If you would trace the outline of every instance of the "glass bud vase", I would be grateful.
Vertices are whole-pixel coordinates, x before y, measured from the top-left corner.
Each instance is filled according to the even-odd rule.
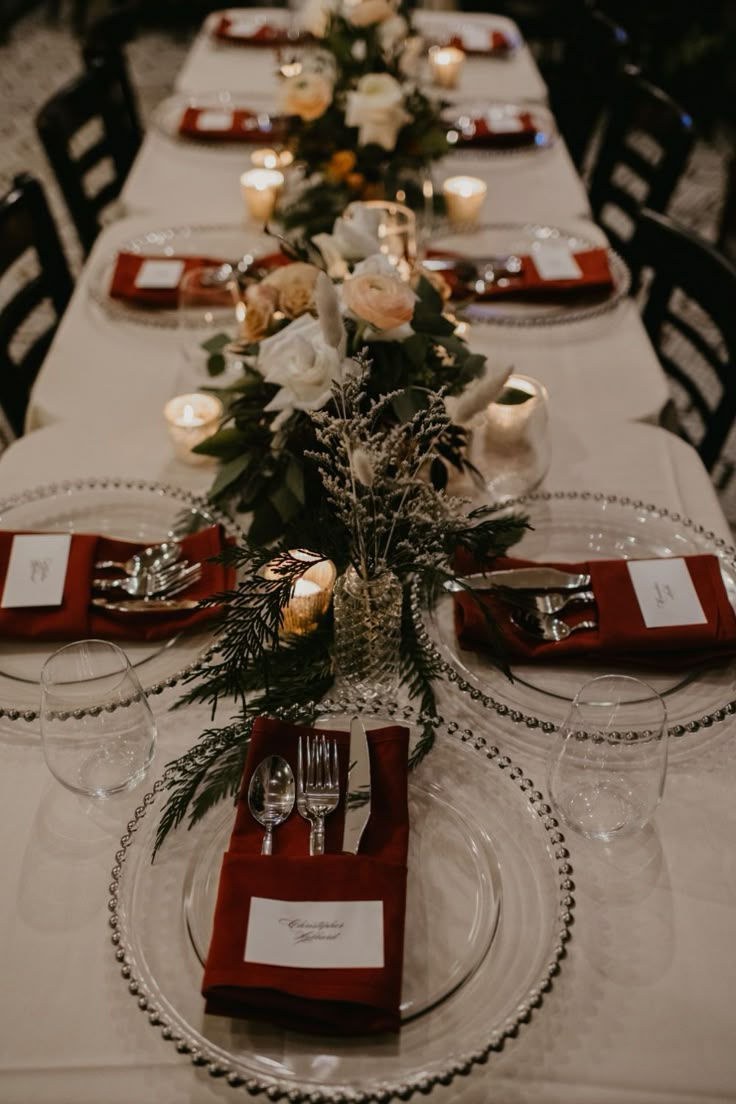
[[[387,569],[367,580],[361,577],[352,566],[337,580],[334,595],[335,653],[334,658],[336,680],[341,687],[367,698],[374,698],[394,693],[398,685],[401,635],[402,603],[402,586],[397,577]]]

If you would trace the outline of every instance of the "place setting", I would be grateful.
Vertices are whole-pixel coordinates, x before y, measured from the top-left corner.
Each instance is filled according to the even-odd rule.
[[[259,95],[244,92],[222,90],[217,92],[193,94],[175,94],[162,101],[153,112],[152,124],[159,132],[176,144],[178,148],[205,149],[242,154],[241,146],[259,145],[268,148],[280,143],[284,135],[284,118],[274,111],[271,100],[263,97],[264,102],[259,104]],[[283,161],[274,165],[264,167],[278,167]]]
[[[308,40],[309,36],[304,30],[293,25],[290,13],[271,8],[248,8],[246,9],[229,9],[212,13],[207,20],[207,30],[213,42],[226,46],[240,46],[252,48],[273,48],[300,43]]]
[[[448,125],[448,141],[451,146],[453,156],[467,154],[486,156],[506,156],[546,151],[551,148],[557,139],[557,129],[552,114],[541,104],[489,103],[476,100],[459,103],[455,103],[444,111],[443,117]]]

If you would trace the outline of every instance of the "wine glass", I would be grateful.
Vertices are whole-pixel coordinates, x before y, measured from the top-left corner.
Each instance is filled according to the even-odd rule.
[[[204,346],[218,335],[226,335],[231,339],[237,331],[237,305],[240,299],[236,275],[230,263],[217,266],[200,266],[190,269],[182,278],[179,285],[177,319],[182,352],[187,372],[187,380],[178,382],[186,389],[193,390],[207,375],[207,362],[210,351]]]
[[[564,822],[587,838],[607,842],[636,832],[650,821],[663,794],[667,763],[666,707],[659,694],[645,682],[631,676],[605,675],[590,680],[578,692],[559,731],[559,743],[550,761],[548,780],[551,798]]]
[[[153,756],[157,734],[155,720],[139,681],[124,651],[111,642],[100,640],[83,640],[62,647],[46,660],[40,674],[41,704],[40,715],[43,752],[50,771],[64,786],[76,793],[92,797],[106,797],[133,787],[143,778]]]

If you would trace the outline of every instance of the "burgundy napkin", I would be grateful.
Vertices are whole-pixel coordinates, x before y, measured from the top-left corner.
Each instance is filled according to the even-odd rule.
[[[539,641],[515,627],[510,620],[510,608],[491,593],[476,593],[493,617],[510,657],[524,661],[597,661],[602,658],[661,668],[678,668],[736,653],[736,618],[722,580],[718,557],[704,554],[683,557],[708,621],[704,624],[648,628],[644,621],[625,560],[605,560],[575,563],[536,564],[532,561],[500,557],[486,565],[488,570],[528,566],[553,566],[569,572],[590,574],[596,605],[569,605],[559,616],[571,625],[596,617],[598,629],[580,631],[559,642]],[[455,596],[455,626],[459,645],[468,650],[483,650],[488,641],[488,628],[481,609],[471,596],[463,594]],[[484,569],[466,552],[460,549],[455,556],[455,567],[459,574],[470,574]]]
[[[287,44],[297,44],[310,37],[304,33],[300,33],[295,36],[286,27],[269,25],[265,23],[260,26],[251,34],[243,35],[233,30],[233,20],[227,16],[222,16],[215,27],[213,33],[216,38],[229,42],[252,46],[275,46]]]
[[[490,149],[513,149],[533,145],[539,132],[533,121],[532,115],[528,112],[520,112],[518,116],[520,129],[515,131],[495,130],[487,117],[482,116],[473,119],[474,131],[471,135],[458,128],[459,139],[457,143],[458,147],[467,146]]]
[[[219,267],[225,262],[221,259],[204,256],[188,256],[184,257],[143,255],[135,253],[121,252],[118,256],[109,291],[110,297],[128,301],[138,306],[153,309],[176,309],[178,301],[178,287],[170,288],[140,288],[135,285],[136,276],[144,262],[151,260],[162,261],[181,260],[184,264],[180,279],[187,273],[198,267]]]
[[[202,987],[208,1013],[267,1020],[302,1031],[347,1034],[394,1032],[399,1030],[409,822],[407,799],[408,730],[395,725],[368,733],[372,784],[372,810],[357,855],[341,853],[345,803],[326,819],[325,856],[309,857],[309,824],[295,811],[273,834],[273,856],[260,855],[263,831],[247,810],[247,791],[252,773],[264,757],[279,753],[290,763],[296,778],[298,735],[319,731],[260,717],[254,723],[233,832],[222,865],[213,930]],[[284,901],[383,901],[384,940],[384,968],[310,968],[277,966],[245,962],[244,953],[251,903],[253,897]],[[329,733],[338,739],[341,794],[345,794],[349,733]]]
[[[89,534],[72,534],[62,605],[55,607],[0,608],[0,639],[63,641],[82,639],[159,640],[185,630],[201,626],[218,613],[218,608],[152,614],[126,614],[90,607],[93,577],[122,577],[120,573],[95,570],[94,563],[103,560],[124,561],[146,545]],[[180,596],[198,600],[234,587],[234,571],[221,565],[204,562],[223,551],[227,537],[219,526],[214,526],[182,539],[183,558],[203,565],[202,577]],[[0,530],[0,578],[3,586],[8,567],[14,533]],[[110,601],[125,601],[128,597],[122,590],[105,594]]]
[[[461,35],[454,35],[446,44],[460,49],[469,56],[485,56],[489,54],[504,55],[512,51],[516,43],[502,31],[494,30],[488,32],[488,46],[484,49],[466,46]]]
[[[475,297],[487,300],[501,297],[545,300],[561,297],[567,298],[581,292],[609,290],[614,286],[606,248],[597,248],[576,253],[574,257],[582,272],[582,276],[576,279],[564,279],[544,280],[539,274],[531,256],[524,255],[520,256],[522,268],[520,273],[509,280],[508,286],[489,285],[483,295]],[[454,298],[462,298],[468,295],[467,289],[457,278],[453,270],[449,269],[441,273],[451,287]],[[455,255],[445,251],[428,250],[427,257],[451,257]]]
[[[192,139],[206,141],[237,141],[245,143],[265,143],[275,141],[283,130],[283,120],[277,116],[269,116],[271,124],[267,129],[263,129],[258,125],[259,113],[245,109],[222,109],[232,114],[232,121],[229,127],[214,130],[199,128],[199,119],[201,115],[217,109],[198,107],[188,107],[184,112],[179,127],[179,135]]]

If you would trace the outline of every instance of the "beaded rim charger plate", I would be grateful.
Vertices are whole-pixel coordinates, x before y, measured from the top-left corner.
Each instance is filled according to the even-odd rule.
[[[218,810],[188,831],[180,829],[167,838],[153,863],[151,856],[161,809],[171,780],[218,753],[217,738],[198,743],[184,760],[171,766],[141,801],[116,853],[110,906],[115,954],[129,992],[155,1028],[191,1061],[233,1086],[295,1101],[380,1101],[447,1084],[502,1047],[540,1004],[559,969],[572,923],[572,871],[564,838],[546,800],[520,768],[469,729],[389,705],[368,705],[342,700],[317,704],[314,724],[343,726],[359,710],[369,727],[388,722],[409,724],[414,738],[426,723],[433,727],[437,743],[410,778],[411,842],[404,981],[405,1019],[398,1036],[339,1037],[288,1032],[264,1023],[205,1015],[201,996],[202,966],[194,945],[206,938],[206,925],[196,928],[212,901],[212,889],[219,873],[224,813]],[[454,939],[471,935],[471,957]],[[474,886],[466,909],[467,893],[480,872],[482,886]],[[304,715],[295,709],[287,719],[298,722]],[[476,855],[468,869],[458,858]],[[441,988],[425,983],[427,973]]]
[[[671,737],[697,736],[700,748],[706,730],[715,730],[736,711],[734,696],[736,659],[729,658],[678,671],[601,661],[597,664],[512,664],[512,682],[480,651],[460,649],[454,632],[452,595],[444,594],[431,611],[421,611],[416,593],[413,608],[422,638],[432,650],[447,677],[469,696],[486,719],[491,709],[504,734],[516,747],[548,755],[552,736],[563,719],[578,688],[589,679],[615,669],[639,675],[664,697]],[[736,550],[716,535],[677,513],[627,497],[590,492],[557,492],[534,493],[509,503],[506,508],[528,514],[532,528],[510,554],[544,562],[574,562],[593,559],[627,559],[711,553],[719,557],[723,580],[731,603],[736,609]],[[671,755],[688,754],[693,741],[683,738],[670,747]]]
[[[206,501],[183,489],[146,481],[110,478],[72,481],[38,487],[0,501],[0,529],[74,533],[89,532],[150,544],[221,523],[230,536],[243,541],[243,534],[232,520]],[[187,633],[179,633],[155,643],[121,641],[147,695],[158,694],[192,672],[212,654],[215,639],[212,630],[206,627]],[[40,672],[44,662],[63,642],[14,641],[0,641],[0,716],[31,721],[38,717]]]

